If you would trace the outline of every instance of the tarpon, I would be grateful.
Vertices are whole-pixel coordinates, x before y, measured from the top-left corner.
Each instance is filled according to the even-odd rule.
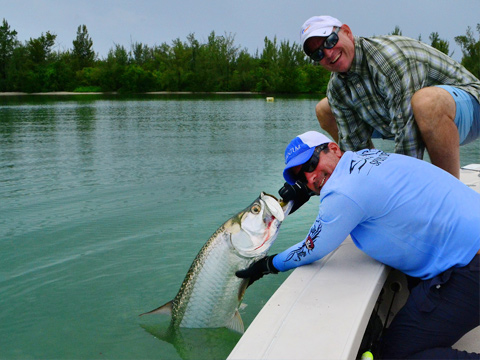
[[[243,333],[244,325],[238,310],[248,284],[248,279],[241,279],[234,275],[236,271],[246,268],[256,260],[266,255],[277,236],[281,223],[292,207],[293,202],[281,205],[275,197],[262,192],[258,198],[248,207],[225,222],[210,238],[201,249],[195,258],[174,300],[167,303],[156,309],[141,315],[162,313],[171,315],[171,326],[189,328],[210,328],[225,327]]]

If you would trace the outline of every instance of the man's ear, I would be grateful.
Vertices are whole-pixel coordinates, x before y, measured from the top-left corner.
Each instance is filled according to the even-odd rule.
[[[342,31],[346,32],[345,33],[349,38],[349,39],[353,41],[354,40],[353,35],[353,34],[350,28],[347,24],[343,24],[341,27]]]
[[[330,142],[328,145],[330,151],[336,155],[336,156],[340,158],[343,154],[343,152],[340,148],[338,144],[334,142]]]

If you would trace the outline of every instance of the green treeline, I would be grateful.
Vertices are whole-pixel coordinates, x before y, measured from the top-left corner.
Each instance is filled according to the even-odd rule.
[[[165,43],[151,47],[141,43],[132,43],[129,49],[115,43],[105,59],[99,59],[93,49],[93,42],[85,25],[79,25],[71,50],[53,52],[56,35],[48,32],[22,43],[17,38],[17,34],[4,18],[0,30],[0,92],[94,91],[135,93],[155,91],[182,91],[205,92],[244,91],[282,93],[324,93],[330,74],[320,66],[316,66],[304,55],[300,45],[265,37],[263,51],[252,56],[246,49],[242,49],[234,43],[234,36],[229,35],[219,36],[212,32],[205,43],[201,43],[191,33],[184,42],[176,38],[171,45]],[[473,31],[468,26],[466,35],[455,37],[455,42],[461,46],[463,55],[462,64],[480,79],[480,39],[476,40]],[[439,38],[438,33],[432,33],[430,37],[431,45],[448,54],[448,42]],[[394,33],[401,34],[400,28],[396,27]],[[480,23],[476,29],[480,34]]]

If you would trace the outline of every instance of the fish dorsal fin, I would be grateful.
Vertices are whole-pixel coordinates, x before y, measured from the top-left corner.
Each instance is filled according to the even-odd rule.
[[[152,314],[163,314],[171,316],[172,312],[173,304],[173,300],[153,310],[139,315],[140,316]]]
[[[236,310],[234,315],[230,321],[226,326],[227,328],[237,332],[243,334],[245,330],[244,327],[243,321],[240,314],[238,310]]]

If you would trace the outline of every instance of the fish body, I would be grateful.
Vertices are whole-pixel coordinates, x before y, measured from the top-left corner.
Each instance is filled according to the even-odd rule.
[[[171,323],[172,327],[197,328],[211,328],[226,327],[239,332],[244,332],[244,327],[238,309],[243,298],[249,279],[241,279],[234,275],[236,271],[246,268],[257,259],[266,255],[277,236],[281,223],[292,207],[292,202],[282,207],[276,198],[263,192],[259,197],[248,207],[225,222],[208,240],[196,256],[175,298],[164,305],[145,314],[162,313],[171,314]]]

